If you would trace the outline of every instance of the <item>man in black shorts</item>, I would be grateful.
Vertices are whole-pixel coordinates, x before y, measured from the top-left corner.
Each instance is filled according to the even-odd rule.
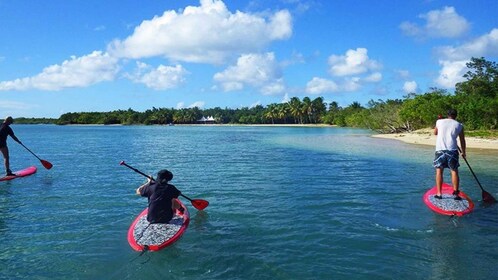
[[[5,167],[7,176],[11,176],[14,175],[10,169],[9,155],[9,151],[7,145],[7,137],[10,136],[14,140],[19,143],[21,143],[21,141],[15,136],[13,131],[11,127],[10,126],[13,122],[13,118],[9,116],[5,118],[5,119],[1,125],[0,130],[0,150],[2,154],[3,154]]]

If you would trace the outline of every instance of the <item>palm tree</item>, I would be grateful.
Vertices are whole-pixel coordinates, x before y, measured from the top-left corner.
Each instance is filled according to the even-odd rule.
[[[310,98],[308,97],[304,97],[303,100],[301,109],[302,111],[303,116],[306,116],[309,123],[311,123],[312,107],[312,103]]]
[[[302,116],[301,107],[302,105],[300,100],[296,97],[292,97],[288,103],[289,108],[289,112],[294,119],[294,122],[297,123],[302,123]]]
[[[274,120],[277,116],[277,104],[273,103],[268,105],[266,110],[264,114],[264,117],[268,119],[271,119],[272,124],[274,124]]]
[[[348,106],[350,108],[356,110],[363,109],[363,106],[358,102],[356,101],[354,102]]]
[[[277,105],[277,114],[278,118],[283,120],[284,123],[286,123],[286,120],[288,112],[288,105],[286,103],[282,103]]]
[[[312,114],[314,123],[316,123],[320,122],[323,115],[325,115],[326,111],[326,105],[324,101],[323,97],[316,97],[312,102]]]

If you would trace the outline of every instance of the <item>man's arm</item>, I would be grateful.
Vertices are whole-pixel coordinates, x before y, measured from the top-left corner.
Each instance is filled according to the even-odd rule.
[[[141,196],[142,194],[142,189],[149,185],[150,185],[151,181],[150,177],[149,179],[148,177],[148,181],[136,189],[136,194]]]
[[[21,144],[21,142],[13,133],[11,136],[13,140]]]
[[[10,128],[10,132],[9,134],[13,140],[21,144],[21,142],[15,135],[12,129],[9,127]]]
[[[464,129],[462,126],[462,129],[459,135],[460,143],[461,147],[461,151],[462,157],[466,158],[466,142],[464,133]]]

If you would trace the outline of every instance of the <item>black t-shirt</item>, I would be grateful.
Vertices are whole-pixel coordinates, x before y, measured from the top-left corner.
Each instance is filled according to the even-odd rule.
[[[166,223],[170,221],[173,216],[172,203],[172,198],[178,198],[181,192],[173,185],[167,184],[162,185],[156,182],[147,185],[141,189],[140,194],[144,197],[148,197],[148,213],[147,220],[151,223]]]
[[[9,135],[12,136],[14,135],[13,131],[10,126],[4,123],[0,125],[0,148],[3,147],[7,146],[6,145],[7,138]]]

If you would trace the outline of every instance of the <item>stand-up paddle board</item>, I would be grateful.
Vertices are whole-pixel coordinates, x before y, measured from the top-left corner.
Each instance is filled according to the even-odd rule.
[[[423,199],[424,203],[432,210],[440,214],[453,216],[454,215],[458,216],[462,216],[469,213],[473,211],[474,205],[472,201],[464,192],[460,191],[459,196],[463,199],[459,200],[454,200],[453,191],[453,187],[443,182],[442,191],[442,198],[440,199],[434,197],[437,192],[436,186],[430,189],[424,194]]]
[[[27,176],[31,175],[35,173],[36,173],[37,169],[35,166],[30,166],[32,167],[25,168],[25,169],[13,172],[14,175],[9,176],[5,176],[1,178],[0,177],[0,181],[5,181]]]
[[[145,209],[139,214],[131,225],[128,231],[128,241],[130,245],[134,250],[139,251],[147,250],[154,251],[160,250],[172,244],[180,238],[187,228],[190,220],[188,211],[184,204],[179,199],[178,201],[184,209],[183,213],[177,210],[173,218],[167,224],[161,223],[152,224],[147,221],[148,208]]]

